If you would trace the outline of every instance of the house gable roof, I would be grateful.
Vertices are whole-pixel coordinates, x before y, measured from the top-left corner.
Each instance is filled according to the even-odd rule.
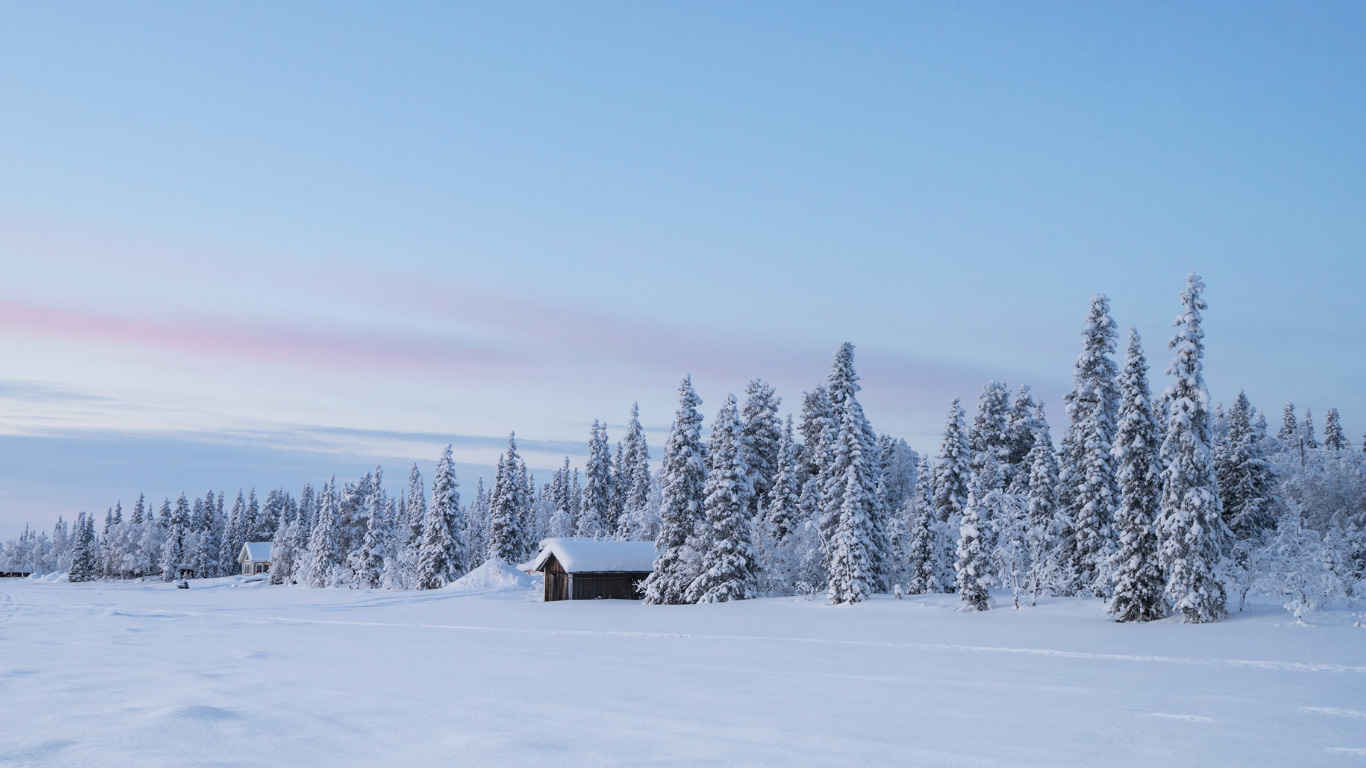
[[[272,542],[245,542],[242,550],[239,554],[239,560],[245,559],[255,562],[269,562],[272,546]]]
[[[541,541],[541,552],[531,565],[535,571],[542,571],[552,555],[567,573],[621,572],[634,573],[648,572],[652,570],[656,554],[654,542],[635,542],[605,541],[581,538],[552,538]]]

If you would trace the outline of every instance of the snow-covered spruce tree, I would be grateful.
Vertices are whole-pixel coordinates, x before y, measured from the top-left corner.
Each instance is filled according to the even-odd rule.
[[[776,543],[782,543],[801,521],[798,509],[800,493],[797,483],[798,466],[794,449],[796,445],[792,417],[788,415],[780,436],[773,480],[764,510],[766,522]]]
[[[280,585],[292,582],[294,568],[299,554],[293,547],[297,537],[298,522],[297,514],[290,514],[288,509],[282,518],[272,541],[268,580],[271,585]]]
[[[807,474],[814,477],[820,477],[824,468],[829,466],[838,425],[838,420],[825,385],[819,385],[810,392],[804,393],[798,429],[803,438],[803,457]]]
[[[1036,604],[1041,590],[1067,592],[1059,587],[1060,577],[1065,569],[1059,566],[1068,552],[1059,550],[1058,544],[1064,540],[1062,534],[1072,529],[1067,513],[1058,502],[1058,465],[1052,442],[1050,429],[1045,417],[1043,402],[1035,404],[1036,430],[1035,440],[1019,474],[1027,476],[1027,486],[1024,498],[1024,504],[1028,519],[1028,542],[1030,558],[1029,587],[1032,605]]]
[[[373,474],[374,480],[365,503],[366,530],[359,549],[349,554],[348,560],[353,576],[353,581],[357,586],[370,589],[377,589],[384,585],[386,562],[391,559],[393,550],[395,522],[389,514],[391,507],[382,485],[382,468],[377,467]]]
[[[1315,429],[1313,422],[1312,410],[1306,407],[1304,418],[1301,427],[1302,438],[1304,447],[1311,450],[1320,448],[1321,444],[1317,441]]]
[[[94,547],[94,532],[92,518],[82,511],[78,515],[74,528],[74,536],[71,559],[68,576],[69,582],[86,582],[94,580],[96,576],[96,555]]]
[[[691,545],[699,525],[705,522],[704,509],[706,482],[706,466],[700,429],[702,418],[696,408],[702,402],[693,389],[690,376],[685,376],[679,386],[680,405],[665,448],[661,472],[662,496],[660,532],[656,540],[657,554],[652,572],[644,583],[646,604],[678,604],[686,602],[686,593],[698,570],[697,555]]]
[[[262,527],[259,519],[261,515],[261,508],[256,496],[254,488],[250,488],[249,492],[246,510],[243,515],[242,524],[243,528],[242,532],[245,541],[258,541],[256,537],[258,528]]]
[[[769,496],[777,470],[779,445],[782,437],[782,428],[778,415],[781,399],[770,385],[759,379],[754,379],[747,385],[745,402],[740,416],[742,420],[741,453],[749,472],[749,478],[753,491],[750,500],[750,518],[757,520],[761,509],[770,505]]]
[[[311,483],[306,483],[302,488],[296,516],[289,532],[291,536],[290,546],[293,553],[293,562],[289,570],[289,575],[285,583],[300,584],[306,583],[310,565],[309,545],[314,524],[317,518],[318,500]]]
[[[240,490],[228,516],[224,538],[223,547],[220,558],[232,564],[236,564],[244,542],[246,541],[248,520],[246,520],[247,508],[244,493]]]
[[[880,435],[877,440],[879,461],[879,474],[885,487],[884,501],[883,505],[890,515],[893,510],[903,510],[907,501],[913,496],[918,475],[920,456],[904,439],[892,437],[888,435]]]
[[[1300,430],[1295,414],[1295,407],[1293,403],[1287,403],[1284,408],[1282,425],[1276,437],[1281,442],[1283,449],[1289,449],[1299,442]]]
[[[638,415],[638,404],[633,403],[622,448],[622,466],[620,474],[621,495],[623,499],[623,512],[617,523],[616,537],[620,540],[649,540],[653,538],[655,523],[652,519],[650,499],[651,491],[651,478],[649,466],[649,449]],[[567,483],[564,490],[567,498],[568,490]],[[559,509],[558,499],[555,508]]]
[[[830,532],[826,541],[827,595],[834,604],[861,602],[884,585],[889,548],[886,529],[877,502],[877,474],[876,437],[857,400],[858,377],[853,367],[853,344],[846,342],[837,351],[828,384],[831,402],[839,419],[828,472],[822,489],[822,527]]]
[[[1342,428],[1337,408],[1330,408],[1327,412],[1325,422],[1323,448],[1331,450],[1344,450],[1351,447]]]
[[[1253,409],[1244,392],[1240,391],[1228,413],[1228,437],[1214,455],[1215,470],[1225,523],[1237,539],[1244,540],[1256,537],[1275,526],[1272,514],[1275,483],[1274,470],[1266,454],[1264,434],[1252,422]]]
[[[422,541],[419,550],[416,580],[418,589],[428,590],[441,588],[464,572],[465,545],[460,538],[460,532],[463,528],[460,509],[458,487],[452,454],[452,446],[447,445],[437,465],[433,480],[433,494],[424,519]]]
[[[1207,306],[1201,296],[1204,285],[1192,271],[1181,294],[1183,311],[1172,324],[1178,329],[1168,346],[1177,352],[1167,372],[1177,380],[1167,389],[1169,406],[1166,435],[1160,452],[1164,468],[1158,534],[1161,561],[1167,576],[1166,592],[1186,623],[1214,622],[1226,615],[1226,594],[1215,573],[1228,531],[1223,522],[1210,445],[1209,398],[1203,377],[1203,347],[1202,311]]]
[[[107,510],[104,525],[100,539],[99,555],[97,565],[97,573],[100,579],[113,579],[118,578],[118,567],[122,552],[121,528],[122,520],[121,503],[116,502],[115,507]]]
[[[705,493],[704,507],[710,535],[699,573],[689,586],[685,598],[688,602],[701,603],[723,602],[755,597],[757,554],[753,547],[753,524],[749,512],[749,499],[753,492],[741,447],[742,427],[734,396],[728,396],[713,421]]]
[[[1104,575],[1112,549],[1112,517],[1118,496],[1112,447],[1119,401],[1116,365],[1111,358],[1116,348],[1116,325],[1109,313],[1109,299],[1101,293],[1093,296],[1083,330],[1083,349],[1074,366],[1074,388],[1066,397],[1069,426],[1064,439],[1059,481],[1061,502],[1066,505],[1071,523],[1070,540],[1063,548],[1071,555],[1070,569],[1075,589],[1104,597],[1110,585]]]
[[[377,589],[383,586],[385,561],[390,549],[390,525],[383,508],[373,511],[368,515],[366,533],[356,559],[355,578],[357,586],[369,589]]]
[[[585,470],[585,484],[578,522],[578,535],[582,537],[603,538],[615,529],[615,520],[611,518],[611,503],[613,474],[612,461],[605,431],[596,418],[593,423],[588,446],[589,454]]]
[[[215,535],[212,517],[214,508],[212,504],[207,505],[197,502],[201,518],[205,518],[200,524],[194,552],[190,555],[190,565],[196,575],[201,578],[210,578],[218,576],[218,558],[221,542]]]
[[[961,517],[955,567],[957,591],[963,603],[962,610],[987,610],[993,606],[988,589],[993,585],[991,554],[987,529],[991,524],[988,497],[999,489],[1001,480],[994,455],[986,453],[978,467],[972,471],[968,499]]]
[[[1120,622],[1149,621],[1161,618],[1167,613],[1163,595],[1165,582],[1159,557],[1155,527],[1161,495],[1161,468],[1156,417],[1151,408],[1151,392],[1147,377],[1148,367],[1137,330],[1131,326],[1125,365],[1120,379],[1121,401],[1116,439],[1112,450],[1117,461],[1121,503],[1115,514],[1115,525],[1121,543],[1111,565],[1114,575],[1113,597],[1106,608],[1110,616]]]
[[[528,503],[525,494],[524,479],[521,473],[521,462],[516,450],[515,435],[510,433],[507,452],[500,464],[502,471],[497,473],[490,503],[489,558],[501,560],[512,565],[520,562],[524,537],[524,510]]]
[[[528,471],[525,461],[518,457],[518,468],[517,479],[520,483],[520,492],[522,503],[520,507],[521,524],[519,530],[517,559],[510,562],[514,564],[523,562],[534,556],[538,551],[536,546],[543,534],[543,529],[538,520],[538,500],[536,496],[534,476]]]
[[[171,516],[161,563],[163,580],[168,581],[178,578],[179,568],[187,562],[186,540],[189,534],[190,514],[189,504],[183,492],[177,501]]]
[[[556,509],[549,520],[549,536],[558,538],[575,536],[576,524],[573,512],[575,508],[571,502],[570,474],[571,472],[569,458],[565,457],[564,467],[556,471],[552,485],[552,498]]]
[[[934,468],[933,487],[935,508],[939,520],[947,522],[962,514],[968,495],[968,485],[971,469],[971,450],[968,440],[965,421],[966,415],[960,404],[959,399],[955,398],[951,405],[942,440],[938,464]]]
[[[907,546],[907,593],[912,594],[921,594],[942,591],[941,577],[943,567],[937,562],[944,548],[939,540],[936,515],[932,498],[930,474],[928,460],[922,457],[913,495],[906,501],[906,517],[908,521]]]
[[[340,525],[340,504],[335,483],[335,476],[331,476],[324,487],[319,499],[316,519],[310,535],[308,550],[308,568],[303,580],[312,588],[335,587],[343,577],[342,572],[346,554],[343,548],[343,536]]]
[[[1037,403],[1034,399],[1029,385],[1020,385],[1010,410],[1008,423],[1010,450],[1006,464],[1009,468],[1007,479],[1007,485],[1009,492],[1022,498],[1027,496],[1031,467],[1029,455],[1035,444],[1036,436],[1040,429],[1042,421]]]
[[[491,501],[490,495],[485,488],[482,478],[478,478],[473,502],[464,511],[465,524],[462,532],[465,545],[465,565],[468,570],[476,569],[485,562],[488,555],[488,539]]]
[[[1013,447],[1013,442],[1009,424],[1011,412],[1008,386],[992,380],[983,389],[980,395],[972,425],[968,434],[971,460],[975,466],[981,455],[991,453],[1000,470],[1009,479],[1009,460]]]
[[[54,524],[52,536],[52,555],[53,559],[52,570],[57,571],[69,571],[71,562],[73,539],[69,533],[67,525],[63,517],[59,515],[58,522]]]

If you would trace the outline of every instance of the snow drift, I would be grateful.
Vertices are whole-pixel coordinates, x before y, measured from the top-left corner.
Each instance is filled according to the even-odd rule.
[[[536,579],[500,560],[495,558],[487,561],[464,576],[448,585],[445,589],[462,592],[482,592],[529,589],[535,586]]]

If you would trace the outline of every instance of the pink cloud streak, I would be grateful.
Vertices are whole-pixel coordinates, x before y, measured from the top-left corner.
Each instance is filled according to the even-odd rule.
[[[230,357],[250,361],[271,361],[312,366],[351,367],[359,365],[395,366],[410,370],[425,370],[448,374],[475,376],[494,368],[520,367],[524,361],[485,346],[455,339],[432,336],[382,334],[369,331],[326,332],[279,326],[266,326],[192,318],[149,319],[135,316],[75,310],[0,299],[0,323],[9,335],[19,334],[59,339],[80,344],[114,344],[173,351],[195,357]]]

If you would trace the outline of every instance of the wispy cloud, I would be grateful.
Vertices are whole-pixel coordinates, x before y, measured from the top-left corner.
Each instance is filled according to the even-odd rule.
[[[266,325],[244,319],[197,317],[148,317],[122,313],[85,311],[0,298],[0,322],[12,334],[59,339],[80,344],[123,345],[149,348],[195,357],[229,357],[257,362],[277,361],[302,365],[357,369],[354,366],[398,366],[405,370],[421,369],[456,376],[477,376],[480,371],[495,367],[503,370],[525,366],[527,362],[493,346],[476,341],[429,333],[376,331],[371,329],[322,330],[282,325]]]
[[[77,391],[50,383],[28,380],[0,379],[0,399],[4,399],[36,403],[53,403],[88,402],[109,403],[116,402],[113,398]]]

